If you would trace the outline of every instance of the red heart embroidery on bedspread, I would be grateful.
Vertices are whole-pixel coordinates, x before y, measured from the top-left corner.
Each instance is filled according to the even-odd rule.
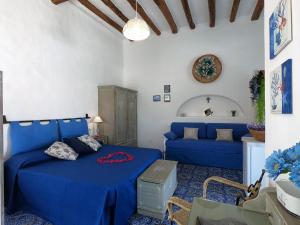
[[[121,163],[130,161],[134,159],[135,158],[131,155],[125,152],[114,152],[102,157],[97,159],[97,163],[103,164],[106,163]],[[117,158],[113,158],[118,156],[122,156],[124,158]]]

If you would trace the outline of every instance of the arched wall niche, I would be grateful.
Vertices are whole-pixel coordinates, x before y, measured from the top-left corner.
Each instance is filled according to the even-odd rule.
[[[182,118],[212,118],[210,119],[217,118],[215,119],[222,118],[226,118],[231,119],[238,118],[240,119],[245,117],[244,111],[240,105],[234,100],[228,97],[219,95],[202,95],[196,96],[191,98],[187,100],[178,108],[177,113],[177,117]],[[212,114],[209,114],[211,110]]]

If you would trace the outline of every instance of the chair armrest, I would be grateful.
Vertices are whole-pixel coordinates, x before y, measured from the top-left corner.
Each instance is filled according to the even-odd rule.
[[[173,217],[173,211],[172,206],[175,205],[188,212],[190,212],[192,207],[192,204],[184,200],[177,197],[171,197],[168,202],[167,205],[167,209],[169,213],[169,218],[172,219]]]
[[[216,176],[212,176],[205,180],[204,184],[203,185],[203,198],[207,199],[207,191],[208,185],[210,181],[214,181],[228,185],[242,190],[246,191],[248,190],[248,186],[244,185],[237,182],[233,181],[220,177]]]

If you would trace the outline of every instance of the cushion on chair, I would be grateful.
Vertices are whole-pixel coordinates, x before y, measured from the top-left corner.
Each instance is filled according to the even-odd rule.
[[[198,137],[199,139],[204,138],[206,138],[206,125],[203,123],[187,123],[177,122],[173,122],[171,125],[171,131],[175,133],[179,139],[184,137],[184,129],[185,127],[190,128],[198,128]]]
[[[169,140],[174,140],[178,137],[177,136],[174,132],[170,131],[164,134],[164,136]]]
[[[211,123],[207,124],[207,138],[211,139],[215,139],[217,138],[217,134],[216,129],[232,129],[233,131],[233,139],[236,141],[241,141],[242,136],[243,136],[249,133],[248,129],[246,124],[241,124],[223,123]]]
[[[198,128],[189,128],[185,127],[184,130],[184,135],[183,139],[193,139],[198,140]]]
[[[216,141],[233,141],[233,130],[231,129],[216,129],[217,135]]]

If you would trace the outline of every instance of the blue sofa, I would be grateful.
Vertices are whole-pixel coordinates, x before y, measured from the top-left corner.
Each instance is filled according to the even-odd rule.
[[[227,168],[230,169],[237,169],[242,170],[243,158],[243,145],[241,140],[242,136],[248,134],[247,124],[218,123],[183,123],[175,122],[171,124],[171,131],[165,135],[168,139],[165,144],[166,150],[166,159],[179,161],[180,163],[195,164],[203,166]],[[216,129],[233,129],[233,137],[234,141],[216,141]],[[198,136],[199,140],[183,139],[184,133],[184,127],[198,128]]]

